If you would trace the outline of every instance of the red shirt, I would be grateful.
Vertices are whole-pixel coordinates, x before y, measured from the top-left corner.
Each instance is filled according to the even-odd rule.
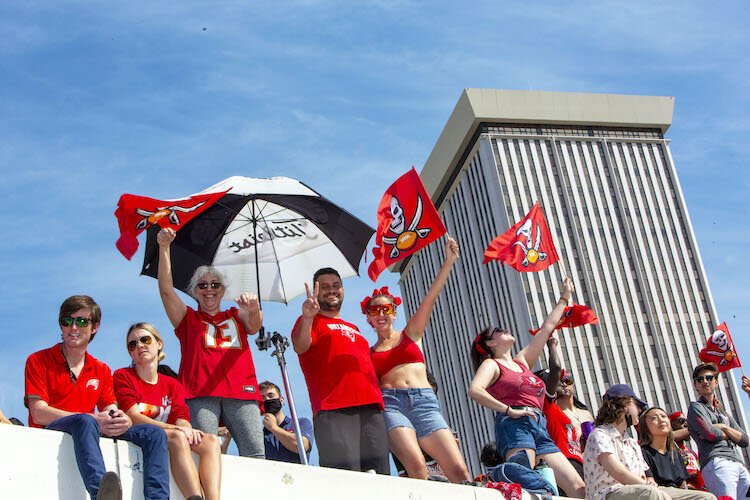
[[[157,421],[175,425],[177,419],[182,419],[190,421],[189,409],[185,403],[183,386],[178,381],[172,377],[159,374],[156,384],[150,384],[139,377],[134,367],[117,369],[114,373],[114,385],[116,398],[121,409],[126,412],[135,405],[140,413]]]
[[[86,353],[83,367],[77,379],[73,381],[69,367],[61,349],[62,343],[32,354],[27,359],[25,371],[25,403],[28,408],[29,399],[40,399],[56,409],[77,413],[93,413],[95,408],[101,409],[116,403],[113,391],[113,384],[111,370],[106,364]],[[34,422],[29,411],[29,426],[38,428],[45,427]]]
[[[239,318],[237,307],[212,315],[187,307],[186,314],[179,326],[174,331],[181,343],[181,359],[179,373],[185,392],[185,398],[213,396],[246,400],[261,400],[253,361],[247,337],[248,333]]]
[[[383,399],[370,356],[370,349],[367,341],[360,333],[356,326],[337,318],[331,318],[318,314],[313,319],[311,330],[311,343],[308,350],[299,355],[299,362],[305,377],[310,397],[313,415],[322,410],[331,410],[372,404],[376,404],[383,410]],[[301,316],[294,325],[295,333],[301,320]]]
[[[545,397],[543,411],[547,421],[547,431],[551,438],[565,456],[570,459],[583,463],[582,453],[580,443],[580,436],[571,420],[555,402]]]
[[[497,364],[500,370],[500,376],[487,390],[495,399],[511,406],[527,406],[537,408],[542,411],[544,396],[545,386],[543,381],[532,373],[529,369],[520,363],[513,361],[523,370],[519,373],[507,368],[498,361],[494,360]]]
[[[425,363],[424,355],[418,345],[406,334],[403,332],[399,343],[389,350],[383,351],[379,351],[371,350],[371,358],[377,377],[381,378],[391,370],[397,366],[410,363]]]

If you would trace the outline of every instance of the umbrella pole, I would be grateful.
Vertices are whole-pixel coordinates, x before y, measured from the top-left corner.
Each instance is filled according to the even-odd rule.
[[[274,345],[276,349],[271,355],[276,357],[282,374],[282,378],[287,400],[289,406],[298,448],[300,459],[302,465],[308,465],[307,454],[303,442],[303,438],[300,427],[293,395],[287,372],[286,362],[284,353],[289,344],[288,339],[284,337],[277,332],[274,332],[270,340]]]

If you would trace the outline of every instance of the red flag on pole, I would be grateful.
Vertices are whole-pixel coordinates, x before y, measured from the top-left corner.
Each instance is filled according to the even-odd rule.
[[[737,354],[726,323],[724,322],[718,326],[711,336],[708,337],[706,345],[699,353],[699,359],[705,363],[714,362],[717,366],[720,373],[741,366],[740,360]]]
[[[574,304],[565,308],[564,312],[555,329],[572,328],[588,324],[598,324],[599,320],[594,311],[584,305],[578,304]],[[529,332],[532,335],[536,335],[540,329],[530,329]]]
[[[427,193],[416,170],[412,167],[410,171],[399,178],[389,187],[380,202],[377,213],[378,219],[375,246],[372,250],[374,258],[368,269],[368,274],[374,282],[381,272],[389,266],[413,254],[446,233],[446,229],[431,199]]]
[[[144,230],[157,223],[160,227],[178,229],[207,209],[222,197],[227,191],[222,192],[197,195],[182,199],[166,201],[124,193],[119,199],[117,208],[114,213],[118,221],[120,236],[116,243],[116,247],[129,261],[139,247],[137,236]]]
[[[493,260],[499,260],[509,265],[520,272],[537,272],[547,268],[559,260],[545,217],[537,201],[525,217],[504,233],[494,239],[485,251],[483,264]]]

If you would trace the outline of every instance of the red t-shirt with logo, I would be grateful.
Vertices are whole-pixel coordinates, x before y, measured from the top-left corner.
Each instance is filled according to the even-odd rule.
[[[338,318],[330,318],[319,313],[313,319],[311,330],[311,343],[308,350],[299,355],[300,365],[305,376],[310,397],[313,415],[322,410],[331,410],[372,404],[376,404],[383,410],[382,395],[370,356],[370,348],[368,342],[360,333],[356,326]],[[299,317],[292,332],[296,332],[302,317]]]
[[[248,340],[248,333],[238,316],[237,307],[222,311],[212,316],[204,312],[187,307],[186,315],[174,331],[181,343],[181,360],[179,370],[180,381],[185,389],[185,399],[209,396],[261,401],[252,355]]]
[[[115,395],[120,408],[126,412],[135,405],[140,413],[157,421],[175,425],[177,419],[190,420],[189,410],[184,399],[184,391],[180,382],[172,377],[159,374],[156,384],[149,383],[140,378],[133,367],[117,369],[113,374]]]
[[[113,382],[110,368],[86,352],[83,369],[74,382],[67,362],[62,352],[62,343],[49,348],[32,354],[27,359],[25,370],[25,403],[28,408],[29,400],[38,399],[57,409],[77,413],[93,413],[96,407],[100,410],[116,402],[113,390]],[[34,422],[29,412],[29,426],[38,428],[45,427]]]
[[[545,396],[543,412],[547,421],[547,431],[553,441],[567,458],[583,463],[582,453],[580,443],[580,435],[570,419],[555,402]]]

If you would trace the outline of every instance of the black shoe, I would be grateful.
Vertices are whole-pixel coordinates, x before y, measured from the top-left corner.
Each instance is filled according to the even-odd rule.
[[[122,492],[120,480],[118,476],[115,472],[106,472],[101,479],[97,496],[97,500],[122,500]]]
[[[192,495],[186,500],[203,500],[203,497],[199,495]]]

